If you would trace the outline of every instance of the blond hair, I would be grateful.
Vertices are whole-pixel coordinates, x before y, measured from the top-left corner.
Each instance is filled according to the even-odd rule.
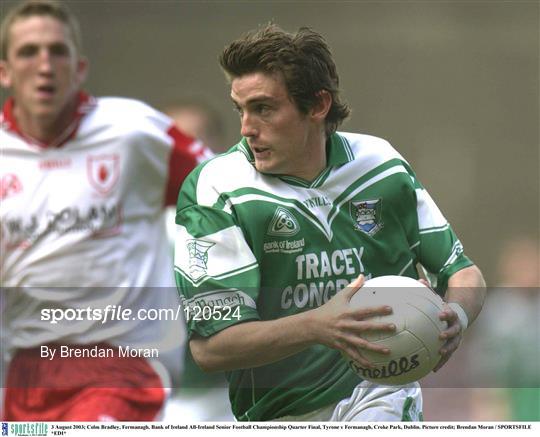
[[[69,30],[78,54],[80,54],[82,50],[81,34],[79,24],[76,18],[65,6],[58,2],[53,0],[31,0],[20,3],[8,12],[2,21],[0,28],[0,59],[6,60],[9,44],[9,32],[14,22],[20,19],[36,16],[49,16],[54,18],[66,25]]]

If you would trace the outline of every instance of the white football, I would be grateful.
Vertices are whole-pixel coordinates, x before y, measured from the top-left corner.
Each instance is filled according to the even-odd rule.
[[[362,354],[376,366],[372,369],[366,368],[347,357],[350,367],[362,378],[383,385],[401,385],[416,381],[427,375],[439,361],[440,357],[438,352],[444,342],[438,338],[440,334],[448,325],[437,316],[443,307],[443,300],[428,287],[411,278],[396,276],[382,276],[367,281],[355,294],[349,304],[354,308],[388,305],[392,307],[393,313],[386,316],[377,316],[369,320],[385,323],[393,323],[396,327],[395,332],[374,333],[368,332],[361,335],[368,341],[388,347],[391,351],[388,355],[362,350]]]

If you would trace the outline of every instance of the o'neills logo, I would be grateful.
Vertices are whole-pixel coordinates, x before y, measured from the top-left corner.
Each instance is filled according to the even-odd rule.
[[[397,360],[390,360],[387,364],[378,366],[377,368],[373,369],[364,368],[360,366],[355,362],[351,360],[349,362],[351,369],[360,376],[364,378],[372,379],[389,378],[387,377],[398,376],[407,373],[418,367],[420,363],[418,360],[418,354],[414,354],[410,358],[406,357],[402,357]]]

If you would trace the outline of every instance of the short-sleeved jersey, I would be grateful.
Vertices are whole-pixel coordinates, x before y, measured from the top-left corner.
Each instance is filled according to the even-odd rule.
[[[245,138],[228,153],[199,166],[186,180],[179,196],[176,219],[177,227],[175,254],[176,281],[190,316],[188,323],[189,333],[210,336],[234,324],[248,321],[277,319],[319,307],[343,289],[362,272],[367,278],[385,275],[399,275],[418,278],[416,266],[420,264],[437,279],[436,290],[443,295],[449,276],[472,263],[463,254],[462,246],[444,217],[407,163],[389,143],[376,137],[347,133],[335,133],[327,142],[327,167],[312,183],[294,177],[265,175],[255,170],[253,157]],[[290,357],[261,367],[235,370],[229,376],[231,401],[234,414],[240,420],[266,420],[309,412],[349,396],[359,381],[339,352],[321,345],[316,345]]]
[[[93,309],[109,304],[121,308],[177,308],[178,301],[171,272],[172,252],[166,236],[163,211],[166,204],[175,204],[181,182],[203,157],[204,147],[172,126],[171,120],[139,101],[117,98],[95,99],[81,93],[77,115],[73,123],[55,144],[42,145],[25,136],[19,129],[13,116],[13,100],[7,100],[0,122],[0,197],[1,245],[0,276],[3,294],[2,325],[2,350],[9,353],[16,348],[28,348],[51,342],[81,344],[103,342],[134,347],[162,347],[162,359],[167,362],[166,351],[172,352],[168,364],[177,373],[180,368],[180,347],[185,336],[181,327],[175,332],[168,332],[166,325],[151,320],[107,321],[74,320],[53,324],[41,320],[42,309]]]

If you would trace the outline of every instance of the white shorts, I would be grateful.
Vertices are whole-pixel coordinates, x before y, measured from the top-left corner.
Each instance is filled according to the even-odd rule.
[[[416,382],[401,386],[380,386],[367,381],[363,381],[354,390],[350,397],[339,402],[336,406],[329,421],[422,421],[422,396],[420,385]]]
[[[280,421],[310,421],[371,422],[422,421],[422,396],[420,386],[417,382],[401,386],[380,386],[364,380],[354,390],[350,397],[336,403],[300,416],[288,416],[276,419]]]

